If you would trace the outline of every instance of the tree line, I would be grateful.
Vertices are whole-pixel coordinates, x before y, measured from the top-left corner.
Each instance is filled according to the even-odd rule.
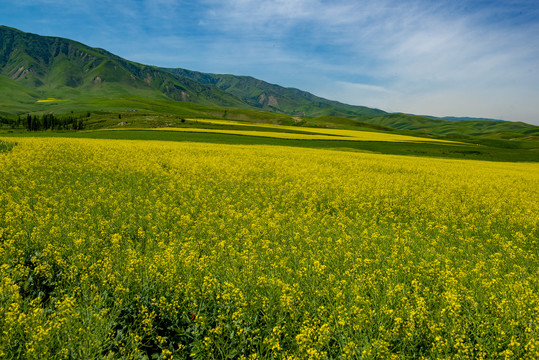
[[[77,117],[73,115],[58,117],[51,113],[50,114],[34,115],[27,114],[26,116],[18,116],[17,119],[12,119],[0,116],[0,124],[4,124],[9,126],[12,128],[19,128],[23,127],[30,131],[57,130],[80,130],[84,129],[84,121],[83,117]],[[91,116],[88,112],[87,117]]]

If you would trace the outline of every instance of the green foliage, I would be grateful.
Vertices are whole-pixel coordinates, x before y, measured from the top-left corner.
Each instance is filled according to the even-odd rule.
[[[84,130],[84,121],[82,117],[76,117],[72,115],[62,117],[58,117],[51,113],[47,114],[44,114],[40,116],[27,114],[27,116],[22,121],[22,125],[29,131],[58,130]]]
[[[11,151],[16,144],[17,143],[1,140],[0,141],[0,153]]]

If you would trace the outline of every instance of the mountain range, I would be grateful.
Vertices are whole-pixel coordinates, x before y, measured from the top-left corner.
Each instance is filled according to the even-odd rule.
[[[149,107],[149,103],[154,102],[152,106],[165,108],[175,102],[189,109],[205,107],[215,112],[227,112],[222,108],[249,111],[261,111],[293,117],[336,119],[349,119],[401,130],[419,131],[439,135],[464,135],[491,130],[496,132],[503,131],[516,134],[536,135],[538,127],[526,124],[486,119],[456,118],[441,119],[432,117],[403,114],[391,114],[381,110],[362,106],[350,105],[322,98],[298,89],[284,87],[246,76],[211,74],[177,68],[163,68],[141,64],[121,58],[103,49],[91,47],[69,39],[37,35],[0,25],[0,116],[14,116],[41,110],[42,102],[51,99],[68,102],[62,110],[74,109],[83,110],[87,107],[113,110],[141,106]]]
[[[344,104],[321,98],[301,90],[274,85],[249,77],[207,74],[183,69],[166,69],[141,64],[126,60],[102,49],[90,47],[78,42],[68,39],[35,35],[0,25],[0,75],[16,82],[16,90],[34,98],[71,96],[70,98],[97,94],[104,95],[132,94],[151,98],[190,102],[205,105],[263,110],[292,115],[311,116],[327,115],[340,116],[369,116],[386,113],[380,110]]]

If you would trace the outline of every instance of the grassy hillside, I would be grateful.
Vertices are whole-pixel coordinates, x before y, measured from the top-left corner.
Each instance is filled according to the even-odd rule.
[[[0,75],[0,115],[8,115],[27,112],[32,108],[40,97],[39,93],[26,87],[11,79]]]
[[[172,100],[192,102],[209,105],[248,107],[242,101],[214,86],[202,84],[192,80],[178,77],[154,67],[128,61],[101,49],[92,48],[80,43],[63,38],[39,36],[0,26],[0,75],[16,81],[20,85],[45,97],[76,99],[92,96],[138,95],[153,99],[167,98]]]
[[[387,114],[368,118],[364,120],[367,122],[401,130],[406,130],[446,137],[465,139],[470,139],[474,137],[484,137],[496,139],[509,139],[534,141],[538,140],[539,132],[539,127],[521,122],[515,122],[492,120],[458,121],[458,122],[415,115],[401,114]]]

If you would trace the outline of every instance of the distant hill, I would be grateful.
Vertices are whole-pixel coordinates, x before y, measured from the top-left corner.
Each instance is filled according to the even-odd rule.
[[[536,137],[539,136],[539,127],[521,122],[513,122],[498,120],[490,120],[486,119],[470,121],[468,120],[450,121],[445,119],[415,115],[398,113],[396,114],[387,114],[380,116],[375,116],[365,120],[370,123],[388,127],[399,130],[406,130],[446,137],[487,136],[504,139],[523,138],[532,136]]]
[[[468,121],[504,121],[504,120],[488,118],[467,117],[456,117],[450,116],[440,117],[436,117],[428,115],[422,115],[422,116],[433,119],[441,119],[446,120],[451,122]]]

